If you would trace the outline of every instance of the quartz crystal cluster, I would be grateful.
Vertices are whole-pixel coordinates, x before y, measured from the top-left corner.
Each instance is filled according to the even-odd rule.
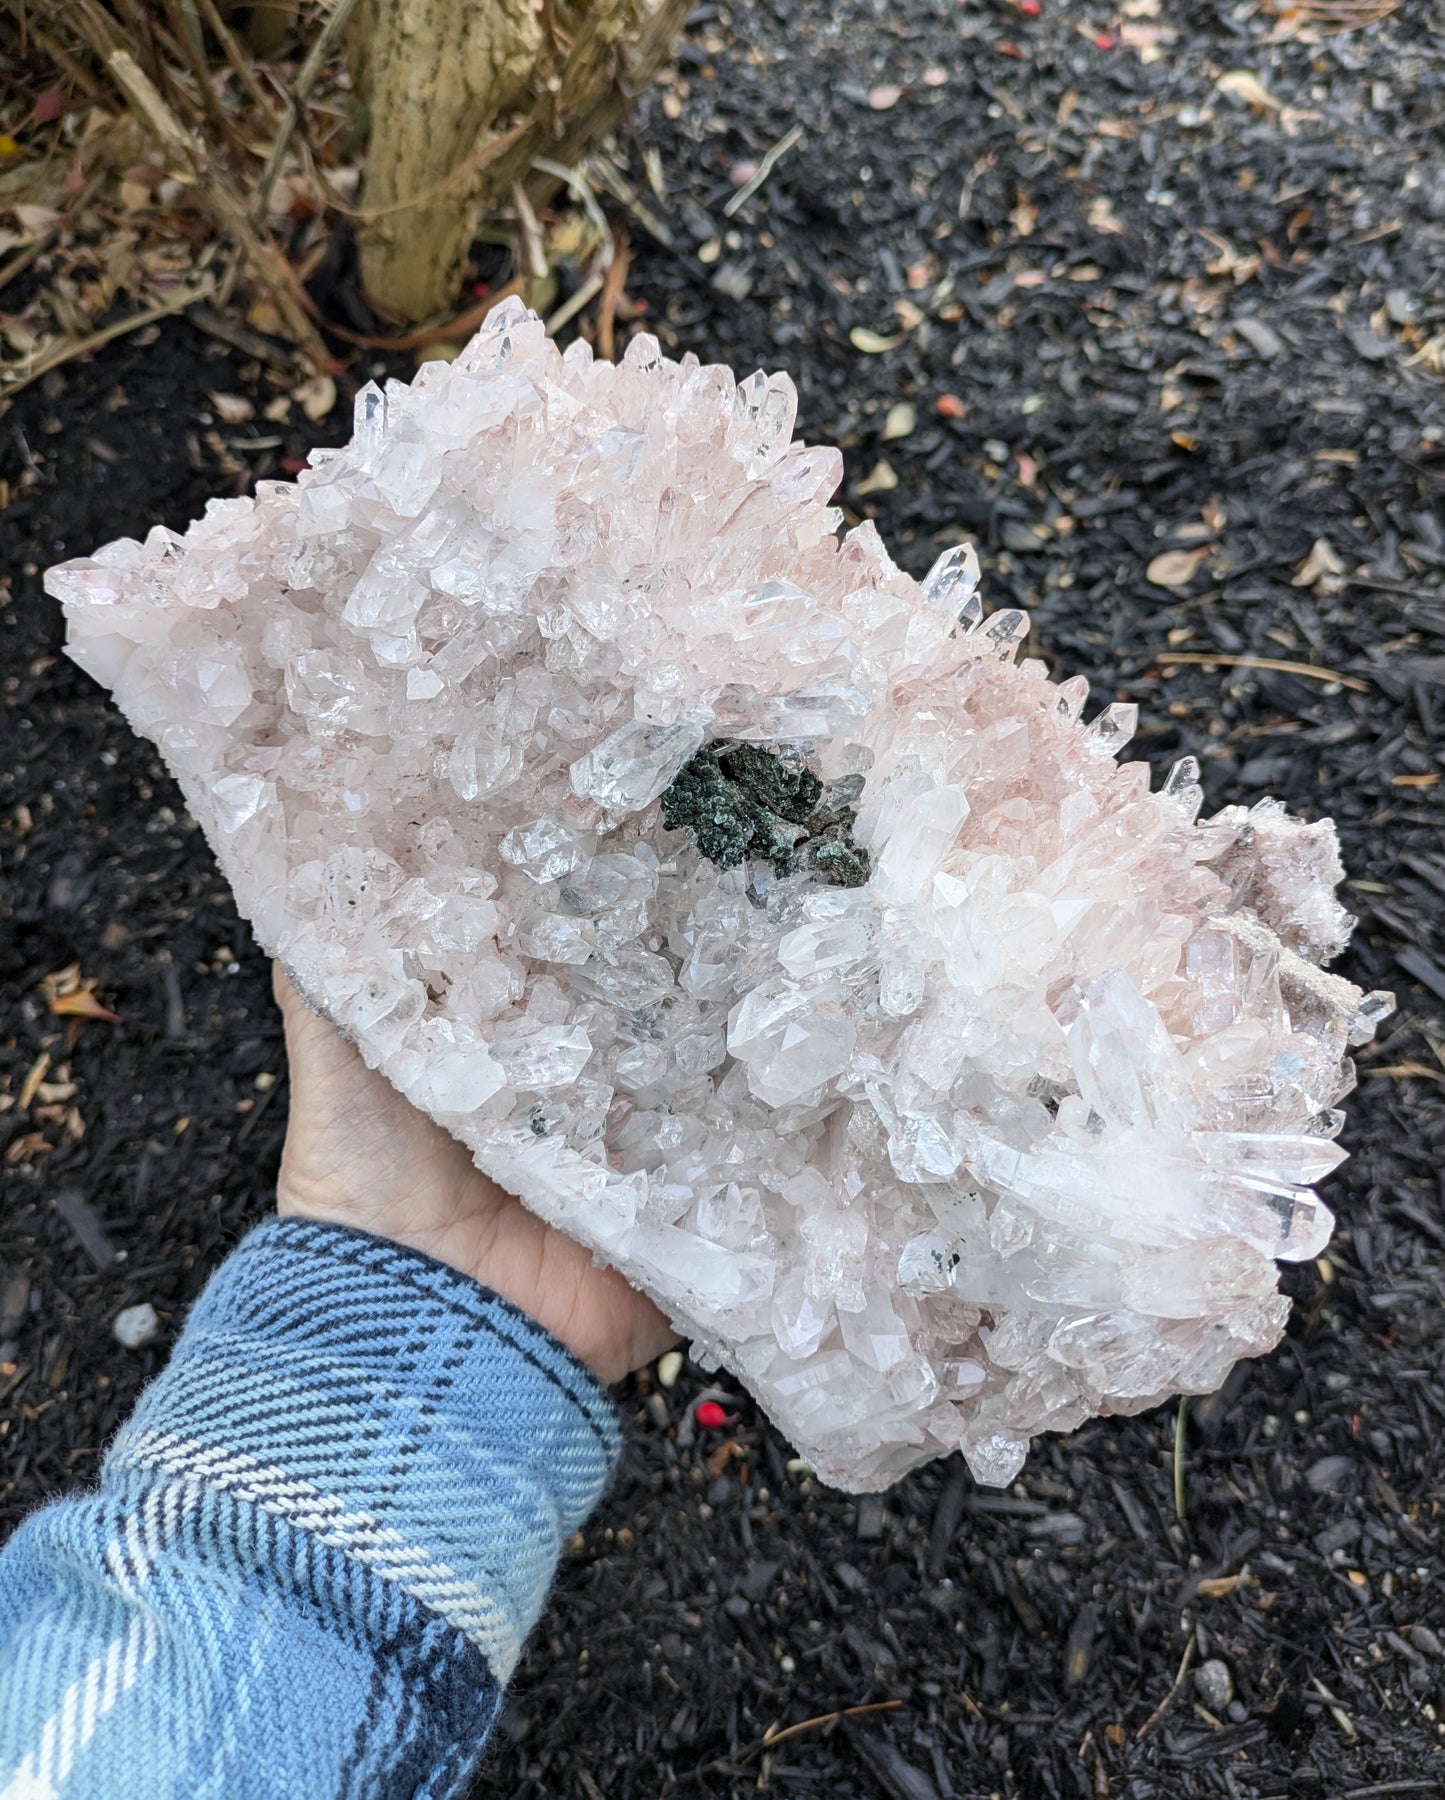
[[[1111,703],[1086,719],[1087,683],[1019,658],[1027,617],[981,609],[972,551],[950,548],[920,584],[897,569],[871,524],[841,534],[838,452],[792,442],[796,398],[788,379],[671,361],[640,336],[616,368],[549,343],[537,318],[504,306],[456,360],[358,395],[353,441],[251,499],[217,500],[184,535],[159,528],[48,574],[69,618],[69,650],[164,753],[264,946],[397,1087],[467,1145],[482,1168],[653,1295],[705,1358],[735,1372],[827,1481],[868,1491],[928,1458],[960,1448],[981,1482],[1008,1483],[1034,1434],[1216,1386],[1234,1361],[1274,1344],[1286,1320],[1274,1260],[1315,1257],[1332,1224],[1311,1186],[1334,1167],[1349,1058],[1390,1005],[1321,970],[1348,936],[1333,827],[1295,822],[1273,800],[1199,821],[1198,768],[1187,757],[1155,792],[1143,763],[1119,763],[1136,709]]]

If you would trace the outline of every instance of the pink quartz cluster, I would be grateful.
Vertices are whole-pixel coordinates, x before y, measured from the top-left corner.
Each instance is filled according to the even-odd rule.
[[[1346,941],[1333,827],[1296,823],[1273,801],[1196,822],[1202,796],[1192,758],[1153,793],[1145,764],[1118,764],[1135,708],[1111,704],[1084,723],[1087,684],[1018,658],[1026,616],[981,611],[971,550],[949,549],[921,584],[898,570],[870,524],[840,536],[838,452],[792,443],[796,398],[789,380],[667,360],[641,336],[616,368],[547,341],[541,322],[509,304],[454,361],[358,395],[353,441],[249,500],[217,500],[183,536],[160,528],[49,572],[69,619],[69,650],[166,756],[262,944],[396,1086],[466,1144],[482,1168],[653,1295],[708,1362],[732,1369],[827,1481],[864,1491],[956,1448],[984,1483],[1010,1481],[1033,1434],[1217,1386],[1235,1360],[1272,1346],[1286,1321],[1274,1260],[1317,1256],[1332,1224],[1311,1186],[1334,1167],[1349,1058],[1390,1004],[1320,970]],[[665,797],[696,758],[741,744],[803,770],[849,829],[867,878],[851,886],[755,856],[721,867],[663,819]]]

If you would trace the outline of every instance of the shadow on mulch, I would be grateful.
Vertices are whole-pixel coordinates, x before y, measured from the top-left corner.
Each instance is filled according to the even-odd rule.
[[[1362,1058],[1328,1257],[1284,1276],[1297,1307],[1287,1343],[1190,1412],[1186,1520],[1173,1516],[1173,1408],[1042,1443],[1008,1494],[979,1491],[953,1463],[918,1473],[875,1505],[819,1489],[741,1397],[731,1426],[705,1433],[691,1421],[700,1373],[664,1393],[640,1378],[623,1396],[632,1442],[618,1488],[568,1553],[554,1601],[519,1675],[478,1795],[880,1795],[897,1800],[1427,1795],[1443,1785],[1445,1227],[1438,1174],[1445,1155],[1445,877],[1440,796],[1445,544],[1440,518],[1445,180],[1437,149],[1445,71],[1439,6],[1320,44],[1265,44],[1269,20],[1135,1],[1118,20],[911,1],[892,10],[808,3],[699,8],[677,83],[646,101],[633,140],[660,148],[672,249],[640,242],[631,287],[670,348],[795,373],[806,434],[845,445],[854,515],[871,514],[915,573],[962,529],[980,540],[990,604],[1029,607],[1037,652],[1142,707],[1138,748],[1158,769],[1195,750],[1213,804],[1282,794],[1300,813],[1339,820],[1360,927],[1344,972],[1401,991],[1401,1012]],[[48,1055],[31,1107],[4,1112],[6,1201],[0,1288],[0,1517],[85,1480],[211,1268],[268,1203],[287,1103],[281,1041],[264,965],[157,759],[65,660],[40,568],[275,473],[343,425],[219,425],[212,390],[272,399],[265,371],[179,322],[52,376],[0,421],[0,544],[10,576],[0,714],[0,1070],[12,1094]],[[66,1023],[48,1015],[40,980],[76,961],[123,1023]],[[805,135],[732,219],[722,210],[739,179],[796,119]],[[109,1336],[116,1311],[144,1299],[162,1314],[163,1341],[126,1353]],[[1221,73],[1247,64],[1279,105],[1249,109],[1216,90]],[[1207,548],[1184,587],[1145,578],[1159,553]],[[1322,537],[1341,567],[1308,585],[1297,571]],[[855,348],[854,329],[902,340],[879,356]]]

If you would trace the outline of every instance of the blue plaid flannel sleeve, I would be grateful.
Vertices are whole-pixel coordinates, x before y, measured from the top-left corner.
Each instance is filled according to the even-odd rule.
[[[591,1513],[620,1453],[616,1414],[594,1378],[556,1341],[497,1296],[423,1255],[342,1227],[286,1219],[258,1227],[203,1290],[165,1371],[150,1386],[106,1457],[98,1490],[56,1502],[26,1519],[0,1557],[0,1800],[319,1800],[464,1794],[524,1641],[544,1602],[565,1537]]]

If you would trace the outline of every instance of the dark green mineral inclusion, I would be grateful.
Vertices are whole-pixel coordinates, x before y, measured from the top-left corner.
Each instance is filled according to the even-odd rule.
[[[662,822],[667,829],[686,829],[702,856],[725,870],[751,859],[768,860],[778,877],[810,871],[829,884],[847,888],[863,886],[871,874],[868,852],[852,840],[857,809],[831,802],[821,781],[796,755],[720,740],[704,747],[685,765],[661,799]]]

